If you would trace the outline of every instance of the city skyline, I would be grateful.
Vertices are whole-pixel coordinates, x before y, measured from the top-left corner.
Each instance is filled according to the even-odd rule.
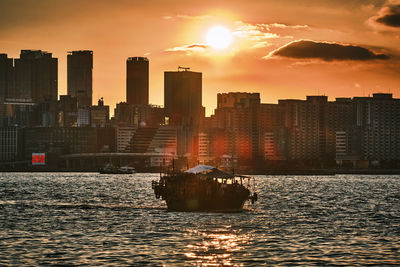
[[[236,92],[261,92],[262,103],[277,103],[278,99],[301,98],[305,95],[327,94],[331,99],[337,97],[366,96],[375,92],[387,92],[398,98],[400,79],[398,73],[399,65],[399,25],[396,19],[398,1],[348,1],[344,4],[333,1],[316,1],[308,0],[301,3],[257,1],[244,5],[235,2],[199,3],[174,1],[169,7],[158,1],[142,3],[117,1],[110,5],[103,1],[80,1],[81,8],[75,13],[78,3],[73,1],[67,5],[45,1],[34,2],[24,1],[25,9],[16,9],[16,1],[2,1],[0,9],[5,10],[0,29],[2,52],[15,59],[22,49],[40,49],[51,52],[59,60],[58,81],[59,95],[67,94],[67,51],[82,50],[93,50],[93,101],[103,96],[105,102],[113,107],[125,99],[125,62],[128,57],[143,56],[148,57],[150,62],[149,103],[163,104],[163,71],[176,70],[178,64],[203,73],[203,102],[207,115],[212,114],[216,105],[216,93]],[[210,29],[221,25],[230,31],[232,39],[227,48],[220,49],[208,39]],[[310,49],[320,51],[320,53],[310,53]]]

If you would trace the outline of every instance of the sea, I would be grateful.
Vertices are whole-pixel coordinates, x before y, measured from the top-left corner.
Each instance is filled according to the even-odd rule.
[[[259,196],[256,204],[246,203],[241,213],[184,212],[168,212],[164,201],[156,198],[151,188],[151,181],[159,179],[159,174],[105,175],[94,173],[0,173],[0,266],[59,266],[99,266],[103,265],[130,266],[281,266],[295,265],[312,266],[331,266],[400,265],[400,177],[395,175],[277,176],[255,176],[255,190]]]

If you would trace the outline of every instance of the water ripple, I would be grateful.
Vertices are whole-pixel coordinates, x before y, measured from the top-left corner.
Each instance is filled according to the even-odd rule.
[[[346,175],[318,177],[292,176],[257,176],[257,188],[260,198],[255,205],[246,205],[242,213],[201,213],[167,212],[165,203],[155,198],[151,189],[151,179],[157,179],[158,174],[136,174],[132,176],[116,175],[101,175],[91,173],[0,173],[0,265],[130,265],[249,266],[272,265],[305,265],[309,266],[332,265],[400,265],[400,179],[396,176],[358,176]]]

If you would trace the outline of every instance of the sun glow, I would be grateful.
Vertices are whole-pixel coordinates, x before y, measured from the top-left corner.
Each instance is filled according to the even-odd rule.
[[[222,26],[217,26],[213,27],[207,32],[206,39],[207,44],[213,48],[216,49],[220,50],[228,48],[232,41],[232,35],[231,31],[227,28]]]

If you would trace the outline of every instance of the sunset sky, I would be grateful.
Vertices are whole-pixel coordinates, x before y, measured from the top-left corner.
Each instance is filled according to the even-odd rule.
[[[368,0],[302,0],[296,1],[282,0],[278,1],[260,0],[244,1],[226,0],[222,1],[210,0],[197,1],[123,0],[0,0],[0,53],[7,53],[9,57],[19,57],[20,49],[39,49],[51,52],[59,59],[59,95],[67,92],[66,71],[67,51],[78,50],[94,50],[93,102],[102,97],[113,110],[117,102],[125,101],[126,58],[134,56],[147,56],[150,62],[150,100],[152,104],[163,105],[163,71],[176,71],[178,66],[184,66],[203,73],[203,103],[209,115],[216,106],[216,93],[234,91],[260,92],[262,103],[276,103],[278,99],[289,98],[304,99],[306,95],[326,94],[333,101],[335,97],[366,96],[375,92],[389,92],[400,98],[400,1]],[[217,26],[226,29],[231,40],[226,48],[216,49],[207,37],[208,31]]]

